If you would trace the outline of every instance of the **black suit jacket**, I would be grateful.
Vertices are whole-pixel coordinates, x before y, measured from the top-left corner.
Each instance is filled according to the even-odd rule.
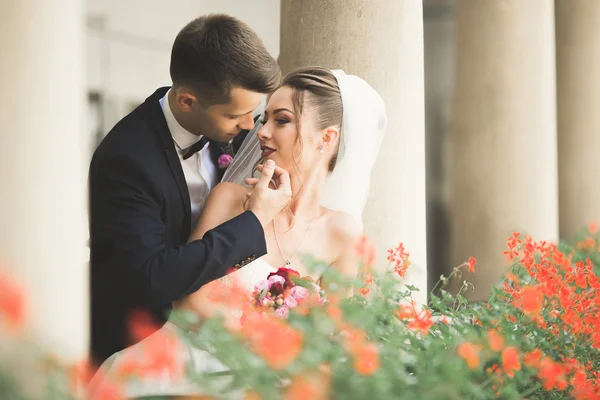
[[[244,264],[267,253],[263,228],[254,214],[248,211],[206,233],[203,239],[186,244],[191,231],[191,210],[189,193],[179,159],[159,101],[169,88],[161,88],[115,126],[107,135],[94,153],[89,172],[91,289],[91,351],[93,360],[98,363],[133,343],[128,334],[128,318],[133,310],[147,310],[159,324],[164,323],[171,309],[171,303],[197,290],[203,285],[225,275],[230,268],[237,264]]]

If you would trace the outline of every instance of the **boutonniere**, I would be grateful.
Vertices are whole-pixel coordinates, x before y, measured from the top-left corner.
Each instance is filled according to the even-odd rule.
[[[234,155],[234,151],[233,146],[229,143],[219,143],[220,150],[221,150],[217,160],[217,165],[220,171],[223,171],[227,169],[233,160]]]

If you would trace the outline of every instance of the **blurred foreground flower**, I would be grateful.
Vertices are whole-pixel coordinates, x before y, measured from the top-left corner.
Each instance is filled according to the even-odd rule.
[[[241,390],[248,399],[423,399],[427,400],[451,398],[470,399],[507,398],[548,399],[600,399],[600,257],[598,228],[590,224],[573,244],[540,242],[516,232],[508,239],[505,254],[510,263],[510,269],[485,303],[469,303],[463,294],[473,286],[465,280],[457,293],[448,293],[446,282],[467,271],[474,272],[476,261],[472,258],[455,268],[451,275],[443,278],[438,291],[430,294],[428,304],[417,304],[412,297],[417,288],[404,284],[403,279],[410,264],[408,252],[401,243],[388,251],[388,268],[380,274],[374,265],[375,249],[365,237],[356,245],[360,254],[359,279],[351,283],[332,268],[323,268],[323,279],[330,290],[327,303],[316,302],[307,286],[296,284],[293,271],[281,271],[257,285],[256,292],[270,291],[285,293],[277,307],[260,308],[252,297],[233,284],[229,291],[215,287],[214,299],[244,312],[239,329],[232,330],[218,318],[203,320],[195,335],[182,338],[169,334],[155,334],[157,328],[146,314],[134,314],[131,328],[134,339],[146,338],[138,353],[123,362],[106,386],[99,389],[100,398],[120,399],[123,382],[128,379],[150,379],[167,374],[189,378],[216,399]],[[223,386],[211,387],[214,376],[188,371],[181,357],[183,340],[191,341],[216,357],[226,368],[221,374],[231,377]],[[19,290],[8,290],[0,303],[3,320],[22,323],[22,297]],[[88,380],[89,370],[85,367],[72,369],[71,382]],[[274,312],[285,304],[288,318],[280,318]],[[73,398],[73,392],[65,389],[63,397],[55,395],[46,398],[62,399]],[[0,383],[9,381],[6,366],[0,373]],[[342,298],[342,294],[357,288],[351,298]],[[0,287],[16,287],[3,278]]]
[[[13,329],[22,327],[25,321],[25,306],[24,293],[22,289],[7,273],[0,271],[0,321],[3,320]]]

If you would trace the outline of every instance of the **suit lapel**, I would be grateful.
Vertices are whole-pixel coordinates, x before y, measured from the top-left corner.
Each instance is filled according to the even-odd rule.
[[[144,101],[143,107],[145,108],[162,143],[169,166],[178,186],[184,207],[188,229],[188,235],[191,230],[191,208],[190,197],[188,188],[180,161],[176,151],[172,136],[170,132],[162,109],[159,102],[162,97],[167,93],[170,87],[162,87]],[[218,168],[218,158],[226,152],[236,154],[249,131],[245,130],[235,137],[231,144],[224,144],[213,141],[209,141],[211,158],[218,171],[218,181],[221,181],[225,171]],[[255,123],[260,116],[254,118]],[[223,146],[229,146],[225,149]]]
[[[211,147],[209,148],[212,162],[217,168],[218,179],[219,183],[221,181],[225,171],[224,169],[219,168],[218,160],[220,156],[224,154],[228,154],[233,157],[235,155],[235,151],[233,145],[228,143],[222,143],[210,140],[209,142]],[[238,135],[239,136],[243,134],[243,132]]]
[[[162,109],[160,105],[159,101],[167,92],[169,88],[165,87],[159,89],[144,102],[146,106],[151,120],[164,148],[165,155],[172,173],[178,186],[182,201],[184,206],[185,218],[187,222],[188,230],[187,236],[191,230],[191,207],[189,191],[178,155]]]

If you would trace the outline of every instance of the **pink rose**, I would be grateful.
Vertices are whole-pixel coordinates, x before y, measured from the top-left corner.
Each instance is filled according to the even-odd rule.
[[[261,281],[254,286],[254,292],[261,292],[265,289],[269,289],[270,286],[268,281],[266,279]]]
[[[292,287],[296,285],[295,284],[293,280],[293,277],[300,278],[300,276],[298,272],[292,269],[281,267],[277,270],[278,271],[269,274],[267,278],[269,278],[273,276],[279,276],[283,277],[288,287]]]
[[[269,287],[276,283],[284,284],[285,283],[285,279],[282,277],[277,275],[273,275],[268,278]]]
[[[289,312],[289,308],[285,305],[280,307],[275,311],[275,315],[282,318],[287,318]]]
[[[298,306],[298,302],[297,301],[294,297],[290,295],[291,296],[287,296],[284,301],[284,305],[291,309],[292,308],[294,308]]]
[[[227,168],[231,163],[233,159],[233,158],[231,155],[227,154],[222,154],[218,159],[218,168],[222,170]]]
[[[297,302],[300,302],[305,299],[308,295],[309,291],[304,287],[300,286],[296,286],[291,289],[290,294]]]

